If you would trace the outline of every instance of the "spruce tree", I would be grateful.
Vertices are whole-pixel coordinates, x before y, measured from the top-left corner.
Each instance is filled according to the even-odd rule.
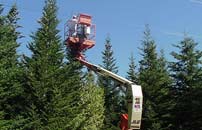
[[[127,79],[128,79],[134,83],[137,84],[137,79],[138,75],[136,71],[136,69],[135,60],[133,55],[132,53],[130,59],[129,57],[130,62],[129,65],[129,69],[127,73]]]
[[[84,85],[84,80],[83,80],[85,77],[82,71],[82,66],[79,62],[75,60],[69,51],[67,51],[67,60],[68,60],[65,64],[63,69],[61,72],[61,80],[64,81],[62,85],[58,88],[58,92],[56,95],[56,99],[55,103],[56,113],[55,117],[51,119],[51,128],[56,129],[67,130],[65,129],[77,130],[81,128],[81,125],[85,125],[84,120],[83,121],[84,117],[86,119],[85,115],[81,115],[82,111],[81,110],[83,109],[82,102],[83,104],[81,96],[83,92],[82,86]]]
[[[202,110],[201,108],[202,100],[200,95],[202,94],[201,80],[202,76],[201,65],[202,52],[196,49],[197,47],[197,43],[191,38],[187,36],[185,36],[183,40],[175,46],[179,49],[179,52],[173,52],[170,54],[174,57],[175,61],[170,63],[171,77],[172,75],[173,81],[173,96],[175,99],[176,103],[174,111],[175,119],[175,129],[184,130],[189,130],[202,129],[202,115],[200,111]]]
[[[16,50],[19,46],[19,42],[18,44],[17,41],[20,37],[20,33],[16,30],[20,27],[17,23],[19,19],[18,15],[18,11],[16,5],[13,5],[9,11],[7,15],[3,15],[3,8],[1,4],[0,6],[0,62],[0,115],[0,129],[2,130],[13,129],[17,129],[22,123],[23,125],[23,116],[25,108],[24,104],[25,104],[24,100],[25,102],[24,91],[22,85],[21,79],[22,75],[22,69],[20,68],[18,59],[19,57]]]
[[[117,129],[118,124],[121,111],[120,106],[121,108],[121,104],[123,101],[122,99],[121,101],[120,90],[117,86],[117,82],[110,78],[111,77],[106,77],[100,76],[99,81],[101,84],[99,85],[104,87],[105,105],[105,111],[104,128],[102,129]],[[102,53],[102,57],[103,61],[101,66],[106,69],[114,73],[118,73],[118,68],[116,65],[116,60],[113,55],[114,53],[112,49],[111,40],[108,36],[106,39],[105,45],[105,49]]]
[[[128,70],[126,78],[136,84],[138,84],[138,73],[136,71],[135,59],[132,53],[131,52],[131,57],[129,59],[130,61],[129,66],[129,70]],[[127,103],[126,90],[122,91],[124,92],[123,98],[123,102],[122,103],[125,110],[125,112],[126,114],[128,110],[127,105],[128,107]]]
[[[139,82],[142,87],[143,91],[144,99],[143,109],[142,128],[144,130],[150,130],[159,129],[163,130],[164,129],[168,129],[170,126],[169,119],[165,118],[169,118],[168,111],[167,107],[171,104],[165,100],[167,98],[169,90],[168,89],[170,82],[168,73],[163,58],[158,58],[158,53],[157,55],[155,41],[152,39],[149,27],[147,25],[144,34],[144,38],[142,42],[142,47],[141,49],[143,58],[140,62],[139,77]]]
[[[103,127],[104,113],[104,89],[95,84],[94,78],[91,72],[87,72],[85,75],[81,70],[81,64],[80,64],[76,61],[74,61],[71,57],[71,59],[68,63],[68,68],[69,68],[68,72],[66,76],[68,84],[62,92],[63,92],[64,98],[58,103],[59,107],[63,108],[63,109],[60,110],[62,118],[63,117],[64,117],[60,122],[63,126],[62,128],[65,130],[67,129],[76,130],[82,130],[93,129],[98,130],[102,128]],[[64,108],[62,106],[66,106]],[[65,117],[63,116],[65,115],[67,116]],[[65,121],[63,122],[61,123],[61,121]]]
[[[160,55],[158,59],[158,66],[160,74],[159,73],[160,78],[159,83],[160,84],[162,88],[159,90],[162,91],[158,94],[161,94],[160,98],[157,100],[160,100],[156,103],[158,103],[158,108],[156,109],[158,112],[159,119],[162,127],[160,128],[168,130],[174,129],[174,125],[173,121],[175,120],[175,117],[172,112],[174,108],[175,104],[175,99],[173,99],[172,82],[169,71],[168,72],[169,66],[169,64],[165,57],[164,52],[162,49],[160,52]]]
[[[80,126],[79,129],[84,130],[101,130],[99,129],[103,128],[104,114],[104,93],[103,88],[102,88],[95,84],[94,76],[93,73],[89,72],[88,73],[85,79],[84,84],[81,89],[81,95],[80,112],[80,117],[82,121]]]
[[[59,88],[63,85],[64,81],[61,77],[63,76],[63,58],[64,60],[63,48],[60,36],[58,35],[59,31],[57,28],[59,22],[57,18],[57,8],[55,0],[45,0],[45,5],[43,9],[43,15],[38,22],[40,25],[36,32],[31,35],[32,40],[28,46],[29,49],[32,53],[31,57],[25,57],[24,60],[26,75],[25,80],[26,78],[26,87],[29,92],[27,96],[30,101],[30,110],[29,115],[30,121],[25,127],[25,129],[48,129],[50,124],[50,120],[53,116],[55,111],[54,107],[56,98]]]
[[[81,93],[82,81],[83,81],[81,75],[82,74],[81,69],[79,64],[75,62],[71,62],[71,63],[68,62],[63,68],[60,73],[60,76],[58,77],[63,83],[57,88],[57,92],[55,96],[54,105],[54,111],[53,116],[49,118],[50,121],[49,128],[54,129],[59,129],[64,130],[68,129],[75,130],[79,129],[81,125],[83,120],[82,121],[83,118],[80,113],[81,113],[82,106],[80,105],[81,103],[81,96],[80,98]]]
[[[101,66],[106,69],[114,73],[118,73],[118,67],[116,65],[116,60],[113,55],[114,55],[114,53],[112,49],[111,40],[109,36],[106,38],[105,45],[105,49],[102,53],[102,57],[103,61]]]

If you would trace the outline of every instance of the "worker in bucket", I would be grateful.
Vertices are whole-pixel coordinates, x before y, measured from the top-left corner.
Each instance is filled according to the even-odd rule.
[[[78,22],[76,14],[75,16],[74,14],[72,18],[69,22],[69,31],[70,29],[69,33],[70,31],[70,36],[71,36],[75,37],[77,34],[77,26]]]
[[[91,32],[89,31],[91,31],[90,26],[85,25],[84,31],[85,35],[86,38],[89,39],[89,36]]]

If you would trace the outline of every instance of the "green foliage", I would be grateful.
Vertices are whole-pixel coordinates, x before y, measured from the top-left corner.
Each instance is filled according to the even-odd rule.
[[[80,108],[81,114],[80,112],[82,121],[80,126],[79,129],[84,130],[91,130],[89,129],[95,130],[99,130],[103,127],[104,113],[104,93],[103,88],[100,87],[95,84],[92,73],[89,73],[86,78],[85,84],[82,86],[81,91],[81,101],[80,105],[81,109]]]
[[[56,115],[55,116],[51,121],[53,124],[55,128],[53,129],[63,129],[61,130],[71,129],[75,128],[75,129],[79,128],[81,121],[81,115],[80,117],[81,109],[80,105],[81,97],[80,99],[82,82],[81,77],[81,71],[80,64],[79,64],[76,62],[72,62],[65,66],[63,72],[59,73],[63,76],[59,77],[64,81],[62,85],[58,88],[55,102],[54,103],[55,110]]]
[[[104,109],[104,105],[103,90],[102,88],[95,85],[95,82],[91,74],[84,76],[82,71],[81,73],[81,65],[77,62],[70,58],[72,62],[68,62],[66,72],[63,72],[64,74],[65,83],[58,90],[57,96],[56,94],[57,99],[54,106],[55,106],[55,114],[56,114],[54,118],[50,119],[51,124],[50,128],[55,129],[59,129],[63,130],[70,129],[74,130],[93,129],[99,129],[103,126],[103,122],[104,116],[103,117]]]
[[[112,49],[111,41],[110,37],[107,37],[106,40],[105,45],[105,49],[102,53],[102,57],[103,61],[101,66],[106,69],[114,73],[118,73],[118,67],[116,65],[116,60],[113,56],[114,53]]]
[[[16,50],[19,45],[17,41],[20,36],[20,34],[17,30],[19,26],[18,27],[17,21],[19,20],[18,15],[18,11],[16,5],[13,5],[9,11],[7,15],[2,15],[3,11],[3,7],[1,5],[0,8],[0,62],[0,113],[0,129],[3,130],[17,129],[23,122],[24,121],[21,115],[23,115],[26,108],[25,106],[24,108],[25,101],[25,97],[23,94],[24,90],[22,86],[22,72],[23,72],[22,68],[20,68],[18,60],[19,55],[18,57]]]
[[[129,65],[129,69],[127,73],[127,79],[128,79],[134,83],[137,84],[138,80],[137,82],[138,75],[136,71],[136,69],[135,60],[133,55],[132,53],[130,59],[129,57],[130,62]]]
[[[122,104],[123,100],[121,94],[122,93],[120,89],[119,87],[118,89],[118,83],[109,77],[100,76],[99,79],[100,85],[104,87],[105,103],[105,111],[104,128],[102,129],[118,129],[117,127],[118,125],[120,114],[123,111],[121,110],[125,107],[122,107],[123,103]],[[103,65],[100,65],[104,68],[114,73],[118,73],[118,68],[116,65],[116,61],[114,57],[113,58],[113,53],[112,48],[111,41],[109,37],[106,38],[105,49],[102,53]]]
[[[169,121],[170,115],[168,114],[170,106],[172,106],[169,100],[167,100],[169,92],[170,79],[166,68],[166,62],[163,56],[162,55],[159,59],[156,51],[156,47],[155,42],[151,37],[150,30],[148,26],[146,26],[146,29],[144,33],[144,38],[142,42],[142,47],[141,49],[143,58],[140,62],[139,77],[139,82],[143,89],[144,100],[143,111],[143,115],[142,128],[143,130],[156,129],[168,129],[170,126]]]
[[[38,21],[40,26],[36,32],[31,35],[32,40],[29,44],[28,47],[32,53],[32,57],[24,57],[24,61],[26,73],[25,72],[26,78],[26,84],[27,91],[31,92],[26,96],[30,98],[30,115],[29,113],[30,122],[28,127],[31,129],[43,129],[47,128],[49,123],[49,119],[55,111],[53,106],[55,101],[56,95],[58,93],[58,89],[63,85],[64,80],[60,79],[61,75],[63,71],[63,61],[64,57],[62,45],[61,40],[59,34],[58,36],[59,30],[56,28],[59,22],[56,16],[57,11],[56,2],[55,0],[46,0],[45,5],[43,9],[43,14],[42,18]]]
[[[185,36],[184,38],[179,44],[175,45],[179,50],[179,52],[172,52],[171,54],[175,59],[176,61],[170,63],[171,75],[173,79],[173,86],[174,96],[176,101],[176,105],[174,109],[175,119],[176,120],[175,124],[175,128],[181,130],[190,130],[201,129],[202,127],[202,120],[200,112],[201,110],[199,109],[201,104],[202,104],[202,101],[199,95],[202,93],[201,80],[202,76],[201,65],[202,52],[198,50],[196,50],[197,45],[192,38]]]

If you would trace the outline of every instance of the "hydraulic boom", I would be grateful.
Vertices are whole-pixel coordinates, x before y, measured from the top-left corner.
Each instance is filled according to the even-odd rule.
[[[81,63],[87,67],[100,75],[105,76],[107,76],[122,84],[122,86],[126,88],[127,92],[127,93],[128,111],[127,118],[126,116],[125,118],[126,114],[123,114],[121,118],[122,118],[122,120],[120,126],[123,130],[134,129],[140,129],[142,113],[142,108],[143,98],[141,86],[136,85],[132,82],[127,79],[120,76],[99,66],[92,64],[82,59],[77,58]]]

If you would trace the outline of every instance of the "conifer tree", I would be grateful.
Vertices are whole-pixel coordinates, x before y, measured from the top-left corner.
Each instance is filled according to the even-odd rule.
[[[36,32],[31,35],[32,40],[28,46],[29,49],[32,53],[31,57],[25,57],[24,59],[26,74],[26,87],[28,92],[29,90],[29,95],[27,95],[30,101],[30,113],[29,111],[30,122],[25,127],[25,129],[48,129],[50,121],[49,119],[52,117],[54,112],[55,112],[54,105],[59,88],[63,85],[64,81],[61,77],[63,76],[63,58],[64,60],[63,48],[60,36],[58,35],[59,31],[57,28],[59,22],[57,18],[57,8],[55,0],[45,0],[45,5],[43,9],[43,15],[38,22],[40,25]]]
[[[104,113],[104,89],[95,84],[95,82],[93,76],[91,72],[86,75],[85,73],[81,71],[82,67],[78,62],[74,60],[70,53],[68,51],[68,67],[69,69],[66,78],[67,78],[68,86],[64,87],[66,89],[62,91],[65,98],[59,102],[60,108],[62,104],[67,106],[62,110],[68,115],[66,121],[64,120],[63,125],[62,123],[64,129],[81,130],[93,129],[98,130],[102,128],[103,127]],[[61,120],[60,123],[61,125]]]
[[[202,127],[201,122],[202,124],[202,116],[199,111],[201,111],[200,107],[202,103],[202,100],[200,95],[202,94],[201,79],[202,73],[201,68],[201,64],[202,52],[196,49],[197,45],[197,43],[191,38],[187,36],[185,36],[183,40],[175,46],[179,49],[179,52],[172,52],[171,55],[175,58],[176,62],[171,62],[170,65],[171,75],[173,79],[173,87],[174,91],[173,92],[173,96],[175,99],[176,103],[174,111],[175,119],[175,129],[184,130],[190,130],[201,129]]]
[[[144,100],[143,111],[142,129],[144,130],[157,129],[167,129],[170,127],[169,120],[170,119],[166,119],[168,112],[167,108],[169,104],[170,103],[165,100],[168,94],[169,81],[169,77],[163,58],[158,58],[158,54],[157,56],[155,41],[151,38],[150,30],[148,26],[146,26],[146,29],[144,33],[144,38],[142,42],[142,47],[141,49],[143,58],[140,62],[140,66],[139,73],[140,71],[139,78],[139,82],[143,89]],[[163,119],[165,118],[166,120]]]
[[[23,105],[25,104],[23,94],[23,90],[21,80],[22,74],[22,70],[19,66],[19,62],[18,61],[19,55],[17,55],[17,51],[15,50],[19,47],[19,43],[16,42],[20,38],[20,34],[17,30],[19,27],[17,23],[19,19],[18,16],[18,11],[16,5],[13,5],[9,11],[7,15],[3,15],[3,8],[1,4],[0,6],[0,128],[1,130],[14,129],[18,128],[20,124],[23,124],[23,121],[22,116],[24,112],[25,107]]]
[[[81,103],[81,96],[80,98],[81,93],[82,81],[83,81],[81,75],[81,69],[79,64],[75,62],[70,63],[69,61],[67,64],[62,67],[65,67],[61,70],[60,75],[58,78],[60,78],[63,83],[57,88],[57,92],[55,96],[54,104],[54,108],[55,112],[54,112],[52,117],[49,118],[50,121],[49,128],[54,129],[59,129],[64,130],[69,129],[74,130],[79,129],[83,121],[80,113],[81,113],[82,106],[80,105]]]
[[[84,130],[91,130],[89,129],[96,130],[101,130],[99,129],[103,128],[104,114],[104,93],[103,88],[100,87],[95,84],[94,78],[92,73],[90,72],[89,72],[86,77],[84,82],[85,82],[81,89],[81,102],[80,111],[81,111],[80,115],[81,115],[80,117],[82,121],[80,126],[79,129]]]
[[[137,84],[137,73],[135,69],[136,69],[135,60],[133,55],[132,53],[130,59],[129,57],[130,62],[129,65],[129,69],[127,73],[127,79],[128,79],[136,84]]]
[[[117,129],[118,124],[121,111],[121,102],[122,102],[120,94],[120,90],[117,86],[117,85],[116,81],[112,80],[110,77],[106,77],[100,76],[99,82],[102,83],[99,85],[104,87],[105,103],[105,110],[104,129]],[[113,55],[114,53],[112,49],[111,40],[108,36],[106,39],[105,48],[106,49],[102,52],[102,56],[103,62],[101,66],[106,69],[114,73],[118,73],[118,68],[116,65],[116,60]]]
[[[129,70],[128,70],[126,78],[136,84],[138,83],[138,73],[136,71],[135,59],[132,53],[131,52],[131,57],[129,59],[130,61],[129,66]],[[129,105],[127,105],[126,90],[122,91],[124,92],[123,98],[123,102],[122,102],[124,110],[125,110],[125,112],[126,114],[128,110],[127,106]]]

